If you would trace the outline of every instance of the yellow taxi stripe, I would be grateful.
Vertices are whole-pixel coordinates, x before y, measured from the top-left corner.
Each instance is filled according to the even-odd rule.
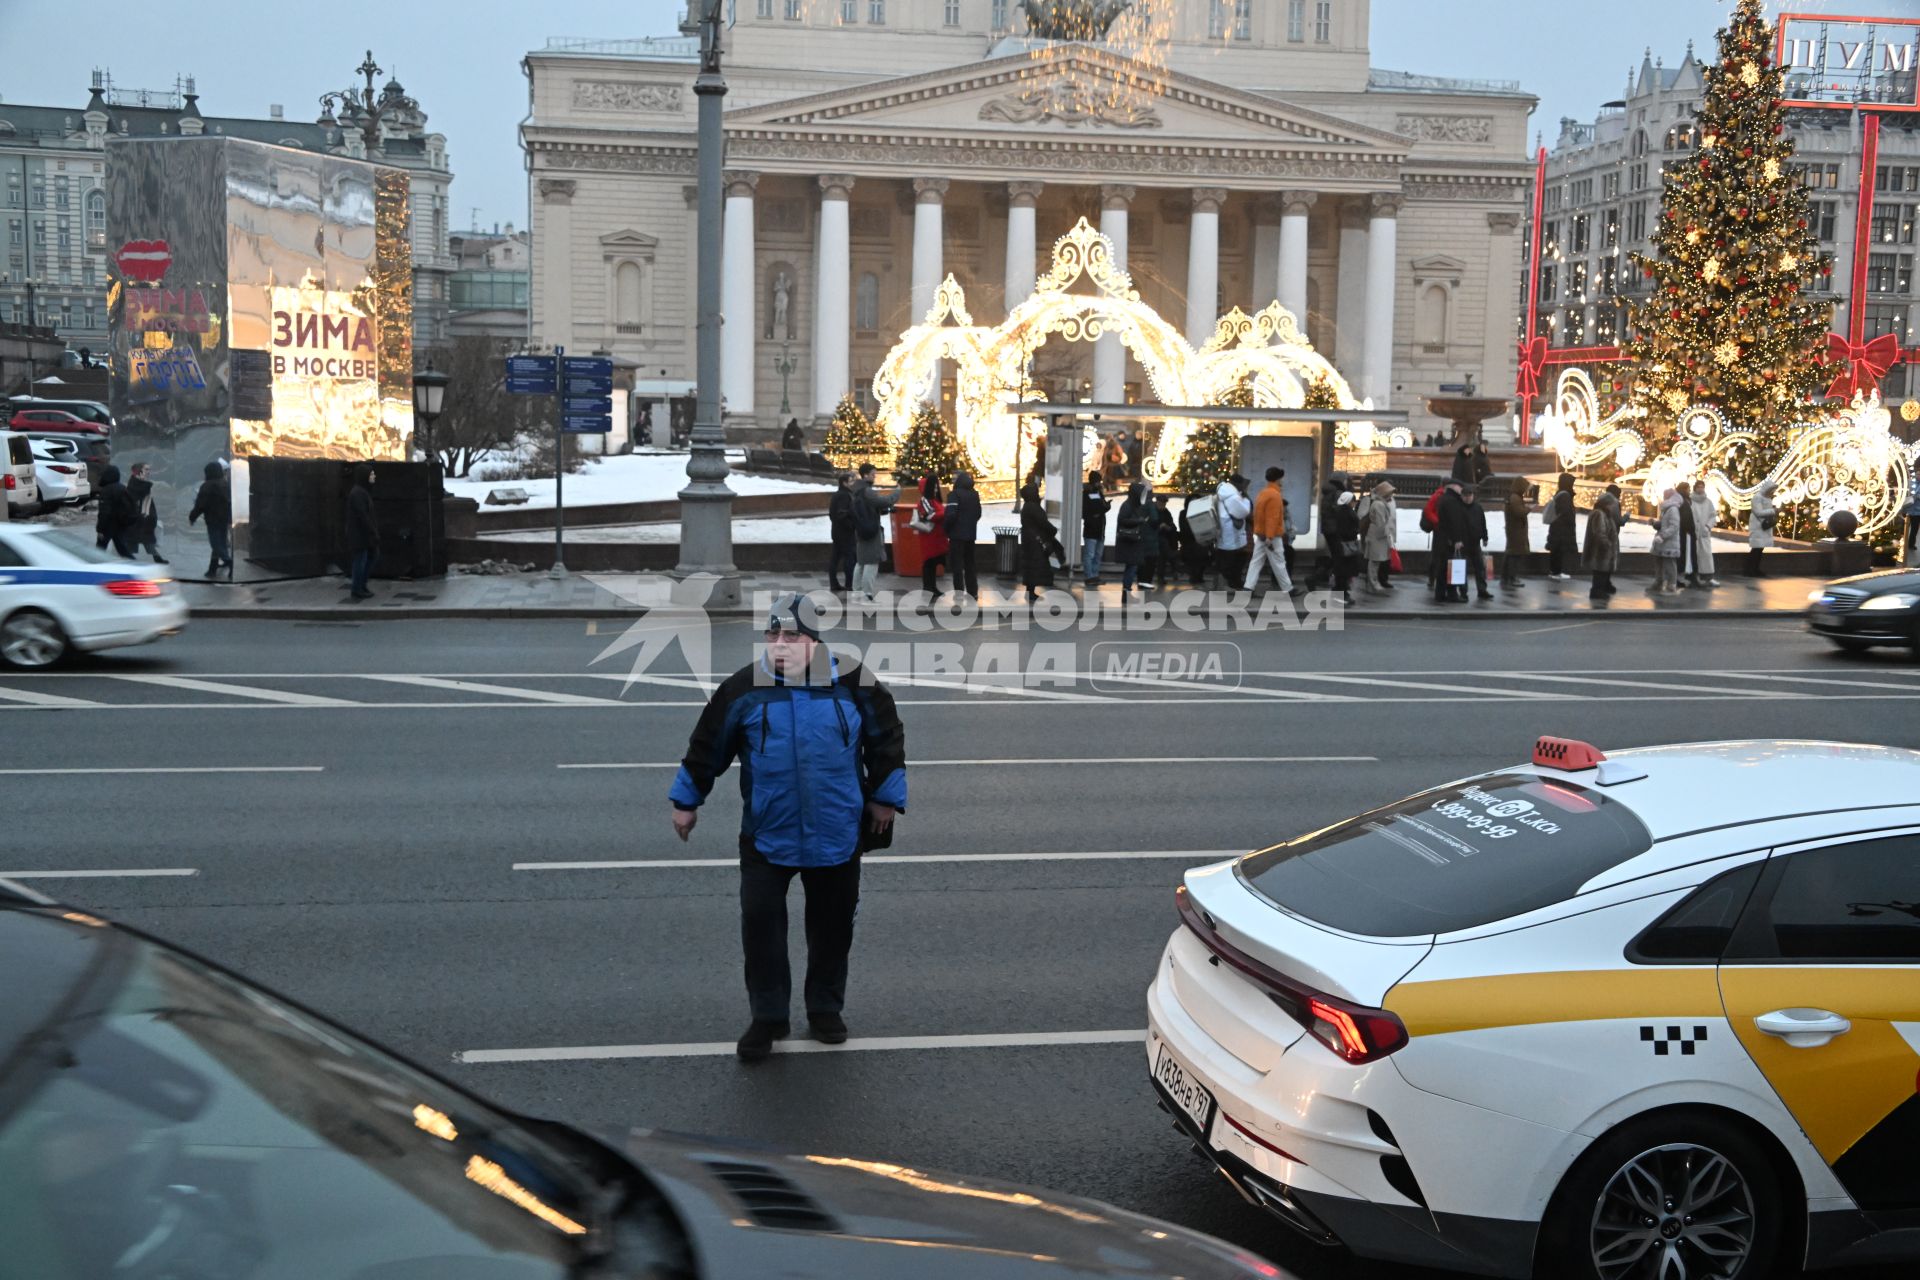
[[[1908,967],[1859,967],[1727,966],[1720,975],[1734,1032],[1826,1161],[1834,1162],[1920,1088],[1920,1056],[1892,1024],[1913,1019],[1920,1010],[1920,970]],[[1756,1029],[1755,1018],[1785,1007],[1823,1009],[1851,1020],[1852,1029],[1821,1046],[1796,1047]]]
[[[1502,1027],[1593,1020],[1722,1017],[1723,1011],[1715,970],[1710,966],[1678,968],[1645,968],[1512,974],[1401,983],[1389,993],[1384,1006],[1400,1017],[1411,1036],[1436,1035]]]

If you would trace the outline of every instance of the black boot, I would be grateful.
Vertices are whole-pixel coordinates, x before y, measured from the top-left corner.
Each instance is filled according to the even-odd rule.
[[[770,1056],[774,1042],[787,1037],[791,1030],[789,1022],[754,1019],[738,1041],[736,1047],[737,1057],[744,1062],[758,1062]]]

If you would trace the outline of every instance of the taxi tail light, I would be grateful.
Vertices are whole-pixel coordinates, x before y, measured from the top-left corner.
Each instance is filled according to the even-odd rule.
[[[1332,1052],[1351,1064],[1366,1064],[1392,1054],[1408,1043],[1408,1034],[1401,1020],[1390,1011],[1353,1003],[1306,986],[1243,951],[1223,938],[1183,885],[1176,890],[1176,908],[1181,921],[1221,961],[1260,987],[1264,994]]]
[[[145,579],[121,579],[106,582],[101,585],[111,595],[122,598],[154,598],[163,595],[163,588],[159,583]]]

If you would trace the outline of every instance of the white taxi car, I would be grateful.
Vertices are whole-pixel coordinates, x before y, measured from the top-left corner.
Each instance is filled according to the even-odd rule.
[[[0,523],[0,659],[16,667],[48,667],[73,650],[89,651],[150,642],[179,632],[188,622],[188,608],[177,586],[155,567],[120,561],[109,552],[96,549],[91,538],[76,530],[35,524]]]
[[[1149,991],[1149,1067],[1164,1110],[1246,1197],[1315,1237],[1369,1256],[1502,1275],[1594,1280],[1682,1277],[1757,1280],[1779,1262],[1813,1267],[1920,1257],[1920,751],[1764,740],[1602,753],[1583,743],[1542,738],[1531,763],[1437,788],[1240,859],[1190,871],[1176,896],[1180,918]]]

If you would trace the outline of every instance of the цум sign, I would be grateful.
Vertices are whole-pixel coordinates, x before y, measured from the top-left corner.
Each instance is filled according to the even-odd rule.
[[[1823,107],[1871,106],[1883,110],[1920,110],[1920,94],[1916,88],[1916,71],[1920,66],[1920,18],[1829,17],[1788,13],[1780,16],[1775,58],[1785,71],[1784,103],[1788,106]]]

